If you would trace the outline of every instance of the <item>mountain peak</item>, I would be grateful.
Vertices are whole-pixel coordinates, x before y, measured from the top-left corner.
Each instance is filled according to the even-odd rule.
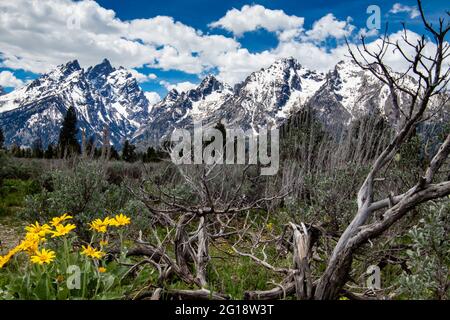
[[[197,92],[198,91],[203,95],[208,95],[215,91],[221,90],[223,88],[223,84],[215,78],[215,76],[210,74],[206,77],[205,77],[197,88]]]
[[[97,67],[101,67],[108,70],[114,70],[114,69],[111,64],[109,60],[106,58],[104,58],[101,63],[100,62],[97,66],[96,64]]]
[[[284,67],[297,69],[301,68],[301,66],[299,62],[295,58],[291,56],[292,57],[283,58],[276,60],[271,66],[271,67],[276,66],[282,66]]]
[[[336,70],[340,70],[345,69],[357,71],[362,71],[362,70],[357,64],[357,63],[352,60],[348,59],[346,60],[342,60],[340,61],[336,64],[334,69]]]
[[[105,58],[102,62],[98,64],[93,67],[90,67],[87,71],[87,76],[89,80],[95,79],[96,78],[105,77],[115,71],[108,59]]]
[[[68,77],[75,72],[82,70],[78,61],[79,60],[68,61],[67,63],[58,65],[58,66],[47,73],[47,74],[43,75],[44,78],[50,79],[57,82]],[[38,79],[40,78],[36,79],[30,84],[31,88],[40,85],[40,80]]]
[[[81,68],[77,60],[66,63],[39,77],[22,89],[14,91],[11,95],[2,96],[0,100],[0,127],[7,123],[9,127],[6,135],[8,143],[15,141],[24,146],[31,146],[40,128],[45,128],[45,140],[44,145],[57,141],[62,119],[64,115],[64,109],[73,106],[82,117],[79,118],[79,127],[85,129],[87,136],[101,137],[104,126],[108,126],[111,133],[111,141],[116,147],[120,147],[122,140],[131,136],[148,117],[148,101],[132,75],[124,69],[116,72],[108,60],[104,59],[101,63],[86,70]],[[8,116],[3,115],[8,110]]]
[[[174,100],[179,97],[180,93],[174,88],[175,89],[171,89],[168,93],[166,97],[166,99],[173,100]]]
[[[60,66],[60,69],[66,70],[71,73],[75,71],[81,70],[80,64],[79,63],[77,59],[70,61],[65,64],[64,64]]]
[[[49,75],[53,77],[58,79],[66,77],[77,71],[81,70],[80,64],[79,64],[78,60],[73,60],[71,61],[70,61],[65,64],[58,65],[58,67],[50,72]]]
[[[111,65],[109,60],[106,58],[104,58],[101,64],[107,64]]]
[[[211,82],[218,81],[213,74],[209,74],[202,80],[201,85],[202,83]]]

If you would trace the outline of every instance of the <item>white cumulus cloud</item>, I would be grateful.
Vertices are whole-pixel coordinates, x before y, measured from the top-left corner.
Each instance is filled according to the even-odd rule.
[[[401,13],[408,13],[410,17],[412,19],[420,16],[420,12],[417,7],[418,6],[409,6],[398,3],[395,3],[389,12],[394,14]]]
[[[38,73],[43,73],[58,65],[77,58],[83,67],[95,64],[107,57],[114,66],[122,66],[129,69],[141,67],[146,65],[167,70],[177,70],[193,73],[199,73],[213,66],[210,59],[229,50],[235,50],[241,45],[233,39],[218,35],[205,35],[193,28],[176,21],[171,17],[158,16],[152,18],[123,21],[116,17],[115,12],[104,8],[94,1],[48,0],[17,0],[13,1],[0,1],[0,58],[4,66],[13,69],[22,69]]]
[[[148,82],[157,78],[157,75],[153,73],[145,74],[142,73],[134,69],[130,69],[129,71],[132,75],[139,83],[143,83]]]
[[[179,93],[186,92],[192,89],[195,89],[198,85],[188,81],[181,82],[175,83],[170,83],[166,81],[162,80],[164,81],[160,81],[160,84],[164,86],[169,91],[174,89],[178,91]]]
[[[274,10],[268,9],[260,5],[245,5],[239,10],[234,8],[234,9],[228,11],[225,16],[216,21],[209,24],[210,27],[220,27],[233,33],[234,35],[239,36],[247,32],[254,31],[260,28],[265,29],[270,32],[284,32],[282,31],[301,29],[303,26],[304,18],[293,15],[287,15],[283,10]]]
[[[21,86],[25,83],[23,81],[15,77],[15,76],[12,72],[8,71],[3,71],[1,72],[0,73],[0,86],[5,87],[9,87],[16,88]]]
[[[153,105],[160,101],[161,99],[160,95],[156,92],[153,92],[147,91],[143,93],[145,94],[145,95],[151,106],[152,105]]]
[[[351,23],[350,25],[350,19],[347,19],[347,21],[343,21],[337,20],[333,14],[329,13],[323,17],[313,23],[312,29],[307,31],[306,32],[307,39],[322,41],[327,39],[331,37],[337,39],[341,39],[348,36],[352,33],[355,28]]]
[[[305,67],[326,72],[347,55],[347,47],[340,40],[335,48],[327,48],[322,41],[330,39],[342,40],[343,36],[354,40],[353,34],[375,36],[374,31],[356,30],[349,19],[342,21],[330,13],[314,22],[310,30],[303,30],[304,18],[288,14],[281,10],[272,10],[259,5],[246,5],[239,9],[233,9],[209,26],[226,29],[237,36],[260,29],[264,29],[277,35],[279,42],[275,47],[259,52],[251,52],[240,44],[237,38],[203,32],[167,16],[159,16],[140,19],[126,20],[119,19],[114,11],[103,8],[97,2],[88,0],[26,0],[4,1],[0,0],[0,61],[3,67],[15,70],[20,69],[37,73],[43,73],[58,65],[77,58],[83,67],[94,65],[106,58],[116,67],[122,66],[130,70],[140,83],[157,79],[156,75],[136,71],[144,66],[164,70],[177,70],[201,76],[209,72],[217,73],[218,78],[232,85],[243,80],[252,72],[268,66],[278,59],[293,56]],[[172,83],[158,82],[169,90],[187,91],[197,86],[190,82]],[[416,15],[414,8],[395,4],[391,12],[407,12]],[[17,87],[21,85],[21,80],[4,73],[4,82]],[[393,68],[402,67],[399,57],[393,54],[389,58]]]

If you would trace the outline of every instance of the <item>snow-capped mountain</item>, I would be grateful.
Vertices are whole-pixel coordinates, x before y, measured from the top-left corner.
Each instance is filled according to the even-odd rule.
[[[234,95],[223,104],[220,109],[223,119],[229,124],[237,124],[245,129],[251,128],[257,131],[259,127],[272,124],[277,125],[288,117],[310,99],[311,96],[323,85],[325,78],[324,74],[304,68],[293,58],[282,59],[277,61],[269,67],[253,73],[246,78],[244,82],[238,85]]]
[[[157,143],[170,135],[174,128],[191,128],[194,120],[202,120],[203,124],[213,126],[219,122],[224,122],[228,125],[238,126],[246,130],[251,128],[259,132],[258,128],[269,124],[278,125],[308,100],[323,84],[325,80],[324,74],[303,68],[294,58],[280,59],[269,67],[253,73],[233,89],[229,85],[221,83],[213,76],[206,77],[198,87],[185,93],[179,93],[173,89],[161,102],[154,106],[150,114],[149,122],[136,132],[133,142]]]
[[[192,126],[194,121],[200,120],[204,121],[209,119],[218,115],[220,109],[225,102],[233,96],[233,89],[229,86],[220,82],[213,76],[209,74],[200,84],[197,88],[181,93],[174,89],[170,91],[164,99],[152,107],[147,123],[140,128],[136,133],[132,142],[146,144],[157,144],[176,128],[187,128]]]
[[[351,61],[342,61],[326,74],[306,69],[293,58],[285,58],[275,62],[270,66],[253,73],[233,88],[209,74],[195,89],[182,92],[171,90],[164,99],[154,105],[150,105],[144,93],[129,71],[122,68],[114,69],[108,60],[86,70],[82,69],[76,61],[69,62],[44,75],[22,88],[0,97],[0,126],[4,129],[7,144],[17,143],[30,146],[35,139],[41,137],[45,145],[57,141],[62,119],[69,106],[75,106],[81,129],[86,130],[87,137],[94,135],[100,140],[104,127],[109,128],[112,143],[119,148],[124,139],[130,139],[141,147],[159,144],[169,137],[174,128],[192,128],[194,121],[202,121],[204,125],[213,126],[220,122],[230,126],[257,131],[266,126],[278,126],[305,105],[309,105],[321,122],[334,131],[341,128],[363,115],[377,113],[393,121],[392,103],[389,88],[369,72],[363,70]],[[404,76],[405,84],[414,88],[415,80]],[[399,94],[400,102],[406,98]]]
[[[369,71],[363,70],[355,63],[351,61],[340,61],[326,76],[325,84],[309,99],[308,104],[312,107],[316,114],[327,126],[332,127],[340,126],[360,117],[367,114],[377,113],[393,120],[394,116],[392,113],[392,98],[388,86],[380,81]],[[414,80],[411,78],[405,78],[406,85],[414,87]],[[400,99],[404,98],[400,93]]]
[[[67,110],[70,106],[74,106],[76,110],[80,128],[84,129],[88,138],[93,136],[99,141],[105,128],[109,128],[111,141],[115,146],[120,146],[124,139],[131,137],[148,116],[149,103],[137,82],[130,72],[122,68],[114,69],[106,58],[103,62],[86,70],[82,69],[76,60],[59,66],[50,72],[43,75],[22,88],[0,97],[0,125],[4,130],[7,143],[16,143],[23,146],[29,146],[38,138],[42,139],[44,146],[57,141],[62,121]]]
[[[138,130],[133,140],[138,143],[143,142],[154,144],[169,137],[174,128],[191,128],[194,120],[202,120],[204,125],[213,126],[219,122],[232,127],[239,127],[245,130],[251,129],[256,132],[266,126],[278,126],[305,105],[309,105],[322,123],[331,130],[337,132],[352,121],[365,115],[377,113],[393,121],[395,117],[392,111],[392,100],[388,86],[380,81],[369,71],[363,70],[352,61],[341,61],[332,70],[325,74],[304,68],[295,58],[285,58],[277,61],[267,68],[262,69],[249,75],[243,82],[236,85],[234,90],[210,76],[205,79],[199,87],[186,93],[171,92],[150,111],[150,121]],[[415,88],[415,79],[404,77],[405,85]],[[206,84],[211,82],[215,84],[206,86],[212,90],[203,91]],[[404,95],[399,94],[400,102],[404,101]]]

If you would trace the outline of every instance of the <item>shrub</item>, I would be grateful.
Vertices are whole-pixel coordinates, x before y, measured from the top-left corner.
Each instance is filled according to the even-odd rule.
[[[409,231],[408,236],[411,242],[411,247],[406,253],[408,257],[407,264],[411,274],[404,272],[399,279],[400,291],[402,294],[411,299],[450,299],[449,290],[450,283],[448,270],[450,265],[450,241],[448,235],[448,228],[450,220],[450,208],[448,200],[444,200],[440,205],[436,204],[428,206],[425,211],[425,217],[415,226]]]
[[[101,162],[89,161],[81,161],[70,170],[56,170],[50,174],[50,178],[51,182],[45,180],[47,185],[51,185],[51,191],[45,189],[41,192],[35,195],[26,198],[26,207],[23,214],[26,219],[41,221],[54,217],[61,212],[67,212],[74,216],[75,223],[78,227],[78,234],[86,234],[85,224],[98,216],[102,212],[110,213],[120,211],[126,204],[129,199],[128,191],[122,185],[110,184],[107,180],[106,170]]]

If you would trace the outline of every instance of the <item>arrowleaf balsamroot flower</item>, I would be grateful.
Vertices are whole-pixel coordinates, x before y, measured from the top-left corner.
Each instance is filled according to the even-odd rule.
[[[54,228],[55,227],[59,225],[63,222],[67,220],[74,218],[66,213],[59,217],[54,217],[51,222],[51,224]]]
[[[24,228],[29,233],[37,234],[38,235],[43,238],[49,233],[50,233],[51,228],[48,224],[40,225],[39,222],[35,222],[35,224],[32,224]]]
[[[68,225],[57,224],[54,231],[50,231],[52,232],[52,238],[59,237],[67,235],[70,231],[74,230],[77,227],[73,224],[66,224]]]
[[[86,247],[87,246],[82,246],[83,250],[82,250],[81,254],[94,259],[100,259],[106,254],[100,250],[96,249],[89,245]]]
[[[107,227],[111,225],[111,219],[108,217],[107,217],[103,220],[97,218],[88,225],[90,225],[90,229],[100,233],[106,233],[107,231]]]
[[[104,267],[99,267],[98,269],[99,273],[104,273],[108,270]]]
[[[31,255],[35,253],[38,249],[39,244],[46,241],[46,239],[42,237],[37,233],[30,233],[30,232],[25,235],[25,239],[21,241],[21,242],[16,248],[20,251],[24,251]]]
[[[4,256],[0,256],[0,269],[2,269],[4,265],[6,265],[9,261],[11,259],[12,255],[8,254]]]
[[[45,264],[49,264],[54,260],[55,256],[56,256],[54,251],[45,249],[40,250],[42,251],[36,251],[34,255],[30,258],[33,263],[41,265]]]
[[[123,214],[118,214],[120,215],[116,215],[113,219],[112,218],[110,224],[113,226],[118,227],[127,225],[131,223],[131,219]]]
[[[0,269],[2,269],[4,265],[8,263],[13,256],[21,251],[22,251],[21,245],[19,245],[9,251],[5,256],[0,256]]]

